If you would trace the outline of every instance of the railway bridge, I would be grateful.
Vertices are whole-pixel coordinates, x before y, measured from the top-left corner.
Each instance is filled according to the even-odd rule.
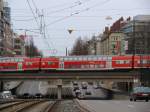
[[[56,81],[58,86],[58,97],[61,98],[61,90],[63,83],[61,82],[66,81],[72,81],[76,80],[81,81],[99,81],[99,80],[110,83],[109,82],[111,81],[116,82],[116,83],[123,82],[127,84],[127,88],[130,88],[131,84],[134,85],[139,85],[141,81],[141,80],[146,81],[148,81],[150,78],[149,73],[150,75],[150,69],[143,69],[137,70],[139,69],[128,69],[124,70],[59,70],[41,71],[35,71],[21,72],[23,71],[17,72],[0,72],[0,81],[11,81],[22,80],[20,81],[29,80],[39,80],[52,81]]]

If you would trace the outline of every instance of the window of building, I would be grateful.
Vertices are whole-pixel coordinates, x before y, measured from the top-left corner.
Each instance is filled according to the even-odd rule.
[[[20,40],[16,39],[15,38],[15,43],[20,43]]]

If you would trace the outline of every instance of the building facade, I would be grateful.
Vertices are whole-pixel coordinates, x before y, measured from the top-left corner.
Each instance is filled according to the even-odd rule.
[[[0,57],[2,55],[3,45],[3,38],[4,36],[3,31],[4,33],[3,28],[3,0],[0,0]]]
[[[13,43],[14,48],[13,46],[14,50],[14,52],[16,56],[25,56],[25,43],[24,38],[21,38],[23,37],[16,35],[18,34],[14,34]]]
[[[124,41],[125,36],[124,33],[118,32],[114,32],[115,33],[111,33],[109,36],[109,40],[108,38],[109,42],[108,41],[109,46],[109,50],[107,51],[109,51],[108,55],[124,55],[125,53],[125,51],[124,47],[125,47],[124,45],[125,41],[124,43],[125,39]]]
[[[150,15],[138,15],[140,16],[135,16],[132,21],[128,22],[122,29],[122,31],[125,33],[126,37],[125,35],[126,46],[125,44],[126,48],[126,54],[150,54]]]
[[[13,35],[12,31],[13,32],[11,28],[10,13],[10,8],[8,7],[8,3],[4,2],[2,1],[4,0],[0,0],[0,11],[1,9],[0,13],[1,11],[0,18],[0,56],[13,56]]]
[[[125,39],[124,41],[125,35],[121,32],[121,28],[127,23],[124,22],[124,18],[122,17],[115,22],[113,24],[109,29],[109,27],[105,27],[105,31],[104,31],[102,36],[101,39],[101,54],[104,55],[124,55],[125,53],[125,44],[124,46],[125,41]],[[128,20],[126,21],[130,21],[130,17],[126,19]]]

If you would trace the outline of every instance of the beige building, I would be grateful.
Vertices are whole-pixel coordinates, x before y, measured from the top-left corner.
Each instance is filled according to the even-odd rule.
[[[104,55],[109,55],[109,35],[107,34],[103,34],[102,38],[101,39],[101,54]]]
[[[125,39],[124,41],[125,35],[123,33],[119,32],[115,32],[110,34],[108,39],[108,43],[107,43],[109,47],[108,48],[108,55],[124,55],[125,53],[124,47]]]

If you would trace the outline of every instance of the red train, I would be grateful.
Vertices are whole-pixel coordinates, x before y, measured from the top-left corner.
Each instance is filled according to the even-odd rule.
[[[134,56],[134,58],[131,54],[130,56],[63,56],[49,57],[41,58],[37,57],[33,58],[23,57],[10,57],[0,58],[0,71],[20,71],[39,70],[101,70],[118,69],[130,69],[134,67],[135,68],[150,68],[150,56],[145,56],[147,55],[141,56],[137,56],[139,55]]]

